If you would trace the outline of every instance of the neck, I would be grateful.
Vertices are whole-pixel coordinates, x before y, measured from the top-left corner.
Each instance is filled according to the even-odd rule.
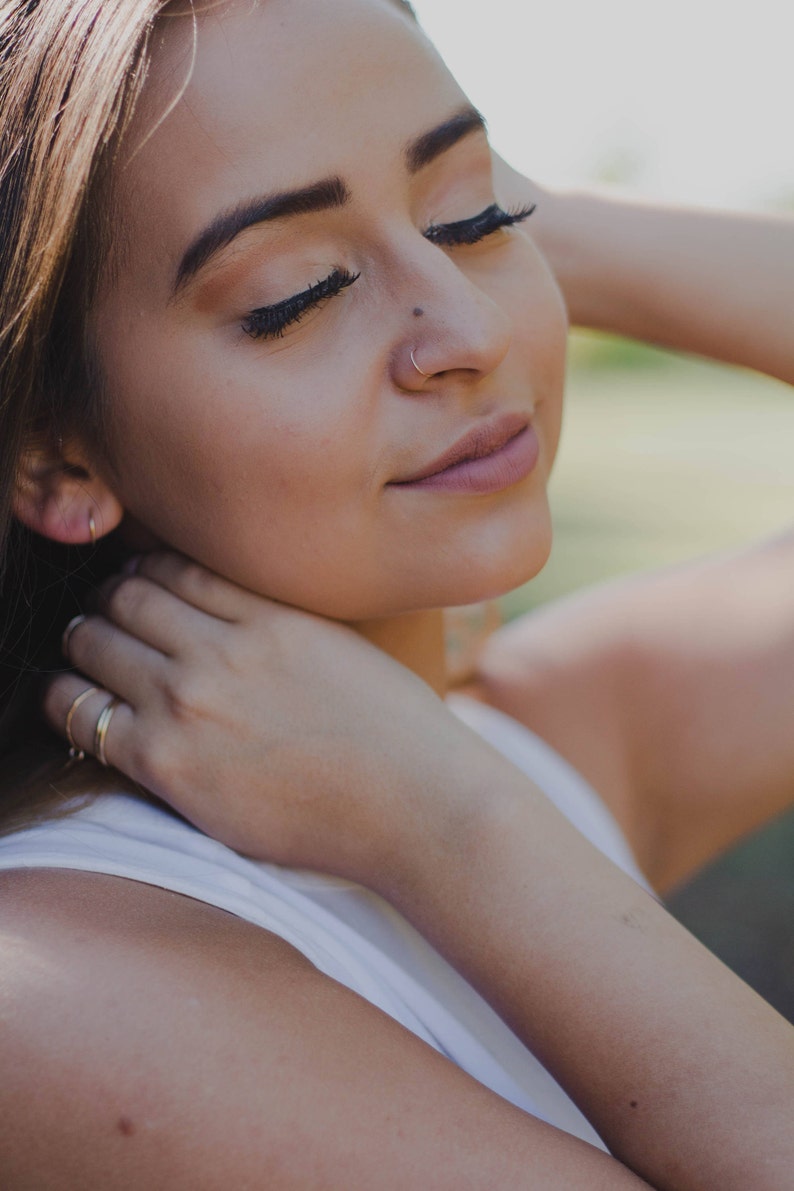
[[[430,610],[377,620],[353,623],[352,627],[363,637],[418,675],[443,699],[447,691],[447,677],[443,612],[439,610]]]
[[[446,641],[443,610],[433,609],[374,620],[353,622],[349,625],[363,637],[422,678],[442,699],[446,696],[449,686],[446,653]],[[167,547],[152,535],[128,514],[125,521],[125,542],[134,550],[143,551]]]

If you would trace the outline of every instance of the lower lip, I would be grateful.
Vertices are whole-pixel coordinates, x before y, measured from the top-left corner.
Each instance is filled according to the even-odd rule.
[[[539,455],[539,443],[533,427],[529,426],[512,438],[502,447],[488,456],[461,462],[433,475],[420,480],[399,483],[394,486],[406,489],[418,489],[482,495],[496,493],[508,488],[526,478],[535,468]]]

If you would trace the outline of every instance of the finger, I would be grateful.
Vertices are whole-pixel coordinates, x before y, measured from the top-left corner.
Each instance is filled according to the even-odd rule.
[[[70,633],[67,644],[69,662],[97,684],[121,696],[133,706],[141,705],[161,681],[167,660],[162,653],[100,616],[90,616],[78,623]]]
[[[244,620],[247,611],[257,599],[252,593],[240,588],[199,564],[177,553],[156,551],[143,556],[138,566],[137,573],[150,579],[195,608],[214,617],[231,622]]]
[[[211,628],[211,622],[207,615],[147,577],[136,574],[128,576],[115,576],[102,587],[102,611],[105,618],[135,638],[167,656],[174,656],[204,637]]]
[[[53,728],[61,735],[65,737],[73,755],[81,751],[74,733],[77,729],[78,721],[94,714],[93,704],[98,709],[109,693],[91,684],[85,677],[68,671],[58,676],[49,684],[44,696],[43,707],[45,717]]]
[[[124,716],[132,716],[132,710],[124,703],[115,703],[111,717],[107,717],[107,711],[115,701],[111,692],[91,685],[83,674],[59,674],[45,690],[43,708],[46,721],[75,749],[86,754],[94,754],[103,743],[106,763],[110,763],[110,739],[112,724],[115,738],[124,728]],[[98,728],[101,723],[102,713],[105,713],[105,729],[98,743]]]
[[[85,676],[72,672],[65,672],[52,679],[45,691],[43,705],[44,716],[51,727],[71,745],[87,756],[95,756],[97,751],[97,730],[102,714],[115,702],[111,715],[106,719],[103,744],[105,764],[116,767],[131,776],[133,767],[128,759],[134,755],[132,747],[135,729],[135,712],[125,701],[114,701],[114,696],[107,690],[92,688],[89,681]],[[71,711],[70,731],[67,737],[66,727]]]

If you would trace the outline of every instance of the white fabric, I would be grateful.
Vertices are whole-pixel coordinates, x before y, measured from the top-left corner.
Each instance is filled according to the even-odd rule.
[[[128,795],[106,795],[72,816],[33,827],[0,839],[0,869],[46,867],[82,870],[120,876],[178,892],[223,909],[283,937],[323,972],[366,998],[484,1084],[524,1110],[594,1144],[603,1145],[587,1121],[552,1078],[470,986],[426,942],[393,908],[373,893],[345,880],[248,860],[208,837],[168,811]],[[592,789],[560,756],[519,724],[491,708],[458,696],[449,700],[451,710],[526,773],[594,844],[644,886],[645,882],[616,823]]]

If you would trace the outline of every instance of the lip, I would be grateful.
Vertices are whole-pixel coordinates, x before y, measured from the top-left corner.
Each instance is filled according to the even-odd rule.
[[[432,489],[483,494],[499,491],[521,480],[533,470],[538,458],[539,446],[537,438],[526,414],[508,414],[473,428],[446,451],[418,471],[401,480],[391,482],[394,487]]]

